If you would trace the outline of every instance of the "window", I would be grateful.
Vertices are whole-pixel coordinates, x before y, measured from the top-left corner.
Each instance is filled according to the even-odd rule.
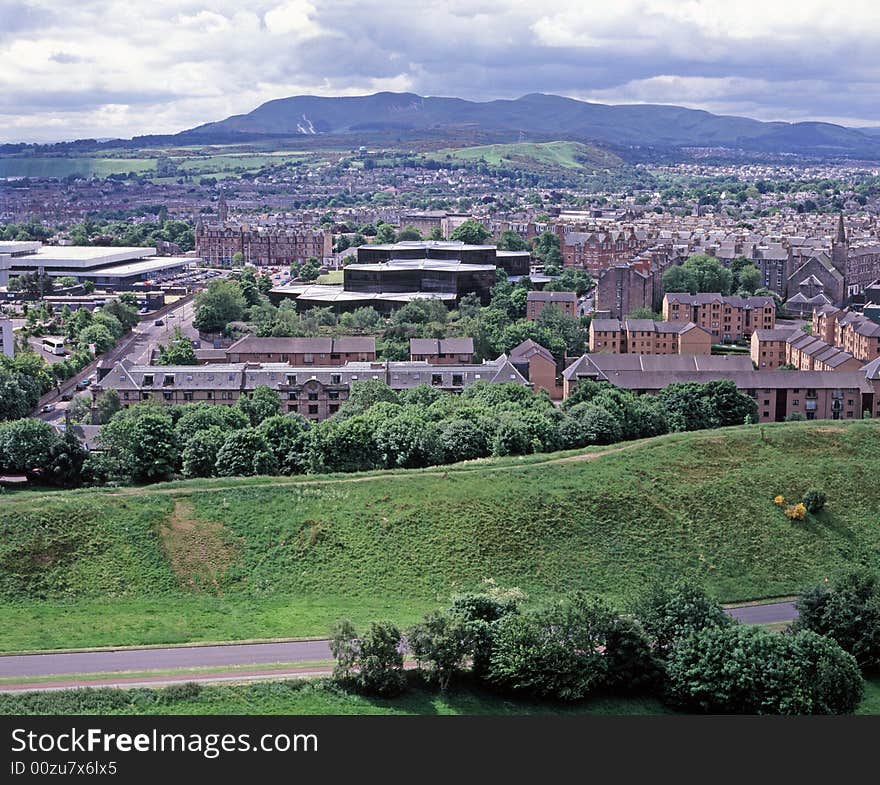
[[[171,401],[173,397],[173,393],[171,392],[167,391],[163,392],[163,397],[165,401]]]
[[[329,407],[329,411],[331,414],[337,412],[339,408],[339,404],[330,404]]]
[[[129,392],[124,392],[123,395],[123,400],[129,400]]]
[[[316,392],[309,392],[308,395],[308,400],[311,401],[317,401],[318,399],[318,393]]]
[[[331,384],[337,385],[341,383],[341,375],[339,374],[331,374],[330,381],[331,379]]]
[[[153,378],[154,378],[152,374],[148,374],[144,376],[143,381],[143,386],[152,386],[153,384]]]
[[[336,360],[340,359],[340,354],[338,353],[331,353],[331,359]]]
[[[310,353],[308,354],[304,354],[303,358],[303,362],[307,364],[310,364],[314,362],[314,355]]]
[[[192,401],[193,399],[193,392],[191,391],[187,391],[183,393],[183,396],[185,401]]]
[[[463,374],[453,374],[452,381],[453,386],[463,386]]]
[[[308,413],[311,414],[318,414],[318,405],[316,404],[310,404],[308,407]]]
[[[765,418],[769,418],[769,413],[768,411],[764,411],[762,416]]]
[[[163,381],[163,386],[169,386],[174,384],[175,378],[173,374],[165,374]]]
[[[209,400],[213,400],[214,396],[214,395],[213,391],[207,391],[206,395],[206,399]]]
[[[799,399],[794,399],[793,401],[793,405],[798,406],[799,404]]]
[[[290,385],[295,385],[297,382],[297,378],[295,374],[287,374],[287,384]]]
[[[339,400],[339,391],[331,390],[332,391],[328,391],[328,396],[329,400]]]
[[[765,406],[769,406],[770,402],[769,399],[764,399],[763,403],[764,403]]]
[[[431,382],[432,386],[442,386],[442,374],[436,373],[431,375]]]

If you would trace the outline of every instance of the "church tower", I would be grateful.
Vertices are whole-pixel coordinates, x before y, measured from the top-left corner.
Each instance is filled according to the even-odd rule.
[[[841,212],[839,216],[836,236],[832,242],[831,258],[833,264],[836,269],[845,275],[848,256],[848,243],[845,229],[843,213]]]
[[[225,192],[221,190],[221,192],[218,204],[218,213],[219,219],[221,224],[225,224],[227,220],[228,214],[228,209],[225,197]]]

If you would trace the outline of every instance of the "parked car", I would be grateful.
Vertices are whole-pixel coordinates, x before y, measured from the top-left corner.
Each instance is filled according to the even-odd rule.
[[[86,389],[91,386],[92,382],[93,381],[91,377],[87,377],[78,381],[76,386],[78,390],[82,390]]]
[[[160,318],[161,319],[156,319],[154,322],[154,326],[160,327],[165,325],[164,320]]]
[[[64,401],[71,401],[73,398],[73,392],[66,392],[61,395],[61,400]]]
[[[54,410],[56,404],[52,403],[47,403],[42,406],[40,411],[44,413],[46,413]]]

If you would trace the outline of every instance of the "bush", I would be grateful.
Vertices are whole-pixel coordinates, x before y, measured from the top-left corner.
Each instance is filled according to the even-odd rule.
[[[661,657],[667,656],[678,642],[696,632],[709,628],[729,626],[732,622],[719,603],[709,597],[701,587],[687,581],[670,587],[658,584],[649,589],[637,602],[634,609],[635,616],[640,620],[656,654]]]
[[[802,500],[807,512],[814,514],[822,510],[826,503],[826,495],[823,491],[816,489],[809,489],[804,495]]]
[[[876,573],[860,569],[839,576],[830,586],[818,585],[800,595],[796,605],[799,615],[793,626],[794,630],[808,630],[835,640],[843,649],[853,655],[861,667],[870,670],[880,669],[880,580]]]
[[[734,625],[704,629],[681,641],[672,652],[667,663],[667,698],[675,707],[689,711],[742,714],[844,714],[853,712],[862,696],[863,686],[856,660],[832,641],[810,632],[781,635],[753,626]]]
[[[804,504],[799,502],[797,504],[786,507],[784,512],[787,518],[791,520],[804,520],[807,513],[807,509]]]
[[[356,630],[350,621],[345,620],[337,624],[331,632],[330,647],[336,662],[333,673],[333,680],[342,687],[365,693],[391,697],[402,693],[407,686],[403,668],[402,637],[398,628],[390,622],[372,622],[368,631],[359,639]]]

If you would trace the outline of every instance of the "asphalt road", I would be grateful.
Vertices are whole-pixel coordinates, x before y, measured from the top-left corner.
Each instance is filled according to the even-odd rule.
[[[750,605],[727,609],[727,613],[745,624],[767,624],[793,621],[797,616],[794,602],[782,602],[762,605]]]
[[[194,307],[190,298],[181,304],[176,305],[162,318],[164,326],[155,326],[156,315],[149,314],[125,336],[107,353],[98,357],[84,368],[75,376],[63,383],[59,389],[48,393],[40,399],[37,410],[31,415],[50,422],[59,422],[63,420],[65,411],[70,402],[61,401],[61,395],[67,391],[75,395],[88,393],[88,390],[77,390],[76,385],[79,380],[95,374],[99,362],[110,363],[127,357],[137,364],[147,364],[152,351],[158,344],[167,342],[178,324],[188,337],[197,337],[197,333],[192,326]],[[41,413],[40,408],[47,403],[54,403],[54,409],[47,413]]]
[[[279,663],[299,663],[326,660],[332,658],[327,640],[273,643],[214,645],[143,649],[107,650],[72,653],[54,653],[0,656],[0,678],[48,676],[94,673],[161,670],[196,667],[251,666]],[[797,615],[792,601],[770,604],[745,606],[726,610],[730,615],[747,624],[765,624],[792,621]]]
[[[74,653],[55,653],[0,656],[0,678],[46,676],[74,674],[159,670],[195,667],[240,666],[280,663],[312,662],[330,659],[331,655],[327,640],[292,642],[178,647],[146,649],[109,650]]]

